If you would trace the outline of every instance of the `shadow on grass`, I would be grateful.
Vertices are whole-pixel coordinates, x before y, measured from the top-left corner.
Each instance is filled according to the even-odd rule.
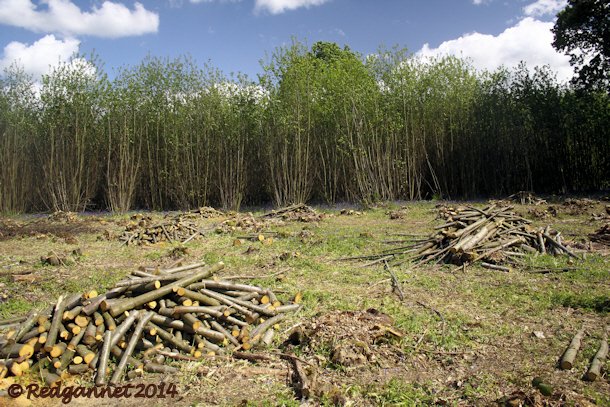
[[[568,293],[558,293],[553,295],[552,299],[552,303],[560,306],[594,311],[600,313],[610,313],[610,297],[602,295],[596,295],[598,296],[591,295]]]

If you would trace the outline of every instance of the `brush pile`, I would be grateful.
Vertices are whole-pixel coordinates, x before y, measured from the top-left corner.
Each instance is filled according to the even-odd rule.
[[[0,322],[0,328],[8,331],[0,340],[0,378],[10,375],[21,376],[28,370],[39,371],[46,384],[55,385],[68,375],[94,373],[96,385],[121,383],[128,365],[133,369],[127,375],[131,378],[144,371],[156,373],[175,373],[177,368],[164,364],[166,360],[197,360],[205,354],[220,354],[228,350],[247,350],[259,344],[268,344],[273,340],[274,326],[286,316],[286,312],[297,310],[300,304],[281,304],[270,289],[211,278],[213,274],[224,267],[223,263],[206,267],[201,263],[167,270],[157,270],[158,274],[136,271],[127,279],[120,282],[112,289],[100,295],[93,291],[84,295],[61,296],[54,307],[22,317]],[[110,363],[111,356],[116,363]]]
[[[323,219],[324,215],[318,213],[310,206],[303,204],[297,204],[271,211],[261,215],[261,219],[280,219],[285,221],[308,222],[318,222]]]
[[[522,205],[540,205],[545,204],[548,202],[545,200],[535,196],[532,192],[526,191],[521,191],[509,196],[507,199],[512,202],[521,204]]]
[[[51,214],[47,217],[47,220],[53,222],[57,222],[70,223],[79,221],[79,219],[76,213],[72,212],[65,212],[60,210],[55,212]]]
[[[440,218],[444,219],[445,223],[435,228],[435,232],[427,238],[417,240],[392,242],[402,245],[374,255],[353,257],[349,259],[358,259],[373,260],[369,265],[384,262],[395,265],[410,261],[418,265],[429,262],[462,265],[482,261],[491,268],[495,265],[505,262],[513,263],[527,252],[549,253],[553,255],[566,254],[575,258],[579,258],[563,244],[560,233],[551,231],[549,227],[538,229],[531,226],[530,221],[519,216],[511,211],[512,207],[497,208],[493,205],[482,210],[471,207],[462,208],[444,207],[439,208]]]
[[[569,215],[580,215],[589,213],[589,211],[593,210],[598,206],[599,202],[588,198],[572,199],[571,198],[564,201],[563,206],[566,210]]]
[[[546,209],[541,207],[534,207],[527,210],[528,215],[532,218],[539,219],[547,219],[553,217],[558,217],[558,209],[554,206],[548,206]]]
[[[186,243],[196,238],[205,234],[205,231],[200,229],[196,223],[191,220],[181,212],[180,214],[169,216],[154,224],[151,217],[137,214],[132,216],[132,220],[126,227],[119,239],[127,245],[142,245],[153,244],[161,242],[176,243]]]

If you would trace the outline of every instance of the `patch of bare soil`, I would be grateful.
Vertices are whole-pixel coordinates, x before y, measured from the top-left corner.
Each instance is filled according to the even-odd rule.
[[[512,406],[595,406],[595,400],[587,397],[587,394],[597,392],[602,395],[610,383],[607,378],[591,382],[584,380],[583,375],[589,364],[589,355],[598,345],[605,322],[603,317],[558,308],[549,314],[544,322],[534,317],[517,318],[514,323],[514,333],[500,342],[479,345],[476,350],[476,358],[466,372],[471,375],[485,374],[493,378],[502,393],[495,395],[499,405]],[[569,370],[559,370],[558,362],[577,328],[561,324],[567,321],[579,321],[587,327],[587,335],[577,356],[574,368]],[[492,402],[495,394],[484,394],[482,400]],[[541,387],[536,381],[544,383]],[[464,380],[469,380],[467,374]]]
[[[77,235],[94,233],[100,229],[98,220],[79,218],[70,221],[60,220],[59,221],[54,218],[45,218],[26,222],[21,222],[9,219],[0,219],[0,241],[24,237],[33,237],[44,238],[53,236],[73,241]]]
[[[586,198],[580,198],[578,199],[566,199],[563,204],[564,208],[569,215],[576,215],[587,214],[598,206],[600,202],[592,199]]]

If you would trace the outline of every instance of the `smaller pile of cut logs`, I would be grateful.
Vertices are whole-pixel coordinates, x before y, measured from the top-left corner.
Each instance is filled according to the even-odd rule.
[[[186,243],[202,235],[206,232],[201,230],[196,223],[188,219],[182,214],[178,214],[167,218],[158,223],[151,224],[150,220],[144,219],[137,222],[130,223],[119,238],[122,241],[127,245],[140,245],[153,244],[161,242],[176,243]]]
[[[10,375],[21,376],[27,370],[39,371],[46,384],[55,385],[68,375],[94,373],[96,385],[116,384],[121,382],[130,364],[129,378],[145,372],[174,373],[177,368],[164,364],[166,360],[197,360],[205,355],[221,354],[227,351],[247,350],[256,345],[271,343],[275,325],[286,317],[286,312],[297,310],[300,304],[281,304],[272,291],[261,287],[211,278],[213,274],[224,267],[223,263],[206,267],[200,263],[166,270],[158,270],[158,275],[136,270],[126,279],[116,284],[114,288],[103,294],[92,292],[83,295],[61,296],[54,307],[22,317],[0,322],[0,328],[7,331],[0,341],[0,378]]]
[[[548,202],[545,200],[535,196],[532,192],[526,191],[520,191],[506,198],[510,201],[524,205],[540,205],[545,204]]]
[[[188,212],[190,214],[197,215],[202,218],[210,218],[224,216],[224,213],[212,207],[206,206],[204,207],[199,207],[198,209],[192,210]]]
[[[296,204],[273,210],[262,215],[261,216],[262,219],[279,219],[287,221],[308,222],[319,222],[324,218],[324,214],[321,214],[311,207],[305,204]]]
[[[518,259],[528,252],[548,253],[553,255],[566,254],[575,258],[579,258],[562,243],[561,234],[550,230],[549,226],[542,228],[533,228],[530,221],[515,214],[510,206],[497,208],[492,205],[482,209],[471,207],[460,208],[444,207],[440,208],[440,217],[446,222],[435,228],[435,232],[427,238],[405,241],[393,241],[401,246],[372,255],[353,257],[349,259],[373,260],[368,265],[384,262],[395,265],[410,261],[417,265],[425,263],[449,263],[459,265],[471,264],[480,261],[489,268],[505,269],[497,264]]]

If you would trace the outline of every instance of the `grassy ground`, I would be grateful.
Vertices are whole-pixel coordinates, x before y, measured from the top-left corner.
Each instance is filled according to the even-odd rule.
[[[521,269],[508,273],[490,271],[474,266],[455,271],[455,266],[424,266],[414,269],[408,263],[395,269],[406,298],[402,301],[392,292],[388,273],[380,266],[362,267],[362,263],[336,260],[342,257],[376,252],[388,247],[382,241],[395,238],[392,234],[428,235],[436,224],[434,203],[410,203],[405,206],[405,218],[391,220],[386,211],[399,207],[394,203],[352,215],[341,215],[338,210],[321,210],[329,216],[316,223],[287,222],[268,229],[284,233],[268,245],[253,241],[234,247],[235,234],[216,234],[188,243],[186,262],[223,260],[227,266],[221,275],[256,275],[255,283],[275,289],[285,300],[302,291],[305,307],[282,324],[282,333],[273,346],[282,352],[292,351],[314,364],[320,382],[326,385],[314,397],[322,404],[342,403],[356,405],[485,405],[512,398],[523,403],[558,405],[610,405],[610,379],[607,374],[593,383],[581,380],[606,325],[610,325],[610,259],[603,250],[588,252],[585,260],[572,263],[566,258],[541,255],[524,259],[532,267],[576,267],[573,271],[538,275]],[[107,289],[138,266],[171,264],[170,252],[177,245],[125,246],[115,239],[104,239],[104,230],[119,235],[130,216],[117,216],[86,216],[70,223],[38,221],[43,234],[30,227],[26,236],[4,236],[0,241],[0,317],[9,317],[52,302],[60,293]],[[219,359],[208,359],[195,363],[183,363],[180,376],[165,379],[178,383],[180,405],[300,405],[291,386],[289,365],[282,361],[257,363]],[[405,335],[400,339],[371,347],[367,364],[345,367],[332,362],[333,348],[339,340],[332,334],[346,327],[354,330],[354,336],[370,334],[357,321],[370,308],[390,317],[391,325]],[[602,221],[591,221],[591,214],[604,212],[602,203],[574,213],[558,205],[559,216],[535,221],[539,225],[549,224],[573,242],[585,242],[587,234],[601,226]],[[588,333],[572,371],[557,370],[557,361],[573,335],[584,324]],[[316,346],[283,346],[289,328],[297,324],[315,328]],[[66,254],[79,247],[83,255],[59,267],[43,266],[39,258],[51,251]],[[553,387],[553,396],[543,396],[530,384],[537,375]],[[202,220],[201,225],[215,225],[225,217]],[[31,222],[32,217],[11,217],[8,221]],[[517,211],[528,217],[528,206],[518,206]],[[161,378],[149,375],[143,380],[157,383]],[[158,400],[158,405],[173,404],[177,401]],[[317,326],[331,318],[328,327]],[[281,271],[282,276],[266,277]],[[124,400],[126,405],[140,401]],[[251,245],[255,251],[245,253]]]

